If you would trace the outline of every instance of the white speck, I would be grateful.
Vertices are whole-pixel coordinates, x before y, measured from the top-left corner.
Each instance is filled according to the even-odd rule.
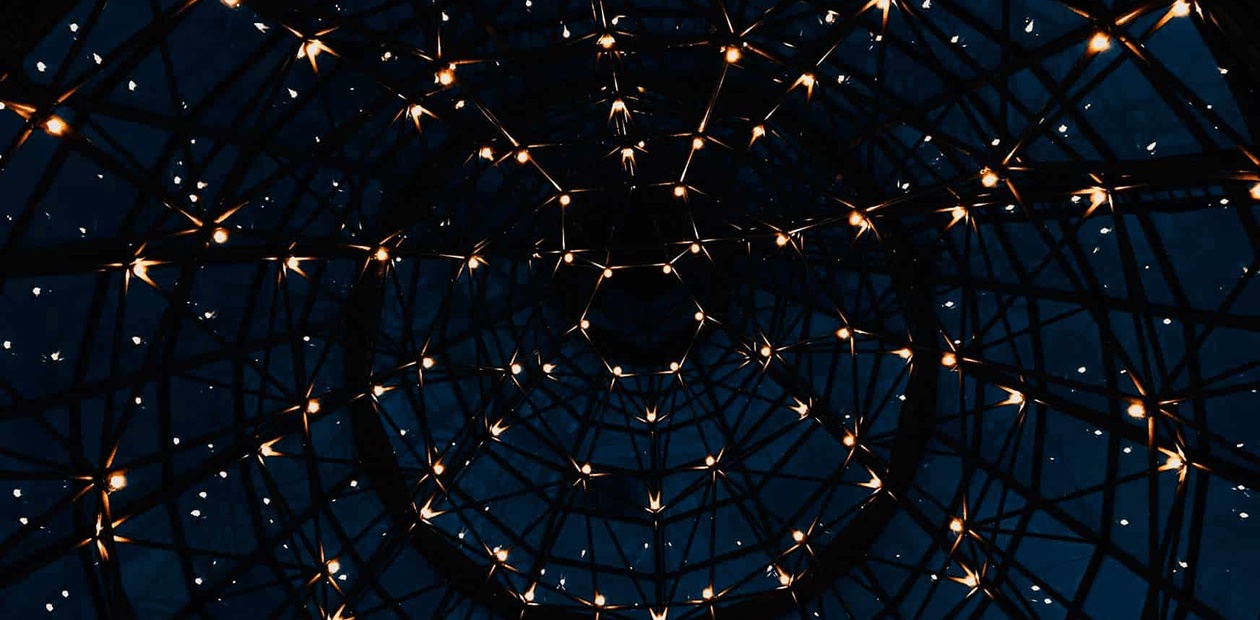
[[[200,517],[202,512],[198,509],[192,509],[194,510],[190,511],[190,515],[194,517]]]
[[[1087,368],[1085,366],[1082,366],[1078,367],[1077,371],[1079,374],[1083,374],[1087,372]]]
[[[1035,27],[1035,23],[1033,20],[1029,20],[1029,21],[1025,27],[1025,32],[1028,33],[1032,33]]]
[[[64,598],[68,598],[70,594],[69,594],[68,590],[63,590],[62,589],[61,594],[63,597]]]
[[[194,583],[197,585],[202,585],[203,581],[202,578],[199,577],[195,578]]]
[[[1249,513],[1245,512],[1241,512],[1238,516],[1242,519],[1248,519],[1249,517]]]
[[[1030,589],[1035,592],[1040,591],[1041,588],[1039,586],[1034,584],[1034,585],[1031,586]]]
[[[47,603],[45,607],[48,612],[52,612],[54,609],[54,605],[51,603]]]
[[[79,25],[76,23],[73,23],[69,24],[69,29],[73,32],[77,32],[79,29]]]
[[[1126,519],[1122,519],[1118,522],[1121,526],[1125,526],[1129,525],[1129,521]]]
[[[98,65],[102,64],[103,60],[102,57],[97,54],[93,53],[93,58],[94,62]]]
[[[129,81],[128,86],[129,90],[133,92],[135,91],[137,87],[137,83],[134,81]]]
[[[15,498],[19,498],[22,497],[22,490],[19,488],[15,488],[12,493]]]
[[[298,92],[292,88],[288,88],[288,93],[291,98],[296,99],[298,96]]]
[[[41,72],[45,72],[47,68],[47,65],[43,62],[41,61],[36,64],[37,69]]]
[[[254,25],[260,32],[266,33],[270,29],[266,24],[259,22],[255,22]]]
[[[1157,146],[1157,142],[1153,141],[1145,147],[1148,152],[1153,152]]]
[[[134,345],[140,345],[142,342],[142,338],[139,336],[132,336],[132,341]]]
[[[37,297],[40,296],[40,295],[42,291],[40,287],[34,287],[32,290],[33,295]]]

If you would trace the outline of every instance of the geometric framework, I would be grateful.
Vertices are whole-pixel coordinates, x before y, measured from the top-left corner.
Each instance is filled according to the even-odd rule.
[[[1254,9],[1235,2],[755,2],[678,5],[666,2],[444,3],[271,0],[154,2],[146,6],[90,1],[12,4],[0,74],[0,184],[7,199],[0,264],[4,300],[0,475],[14,487],[0,502],[0,586],[7,610],[103,617],[834,618],[919,617],[1237,618],[1260,612],[1240,588],[1256,566],[1252,491],[1260,478],[1256,405],[1260,173],[1256,149]]]

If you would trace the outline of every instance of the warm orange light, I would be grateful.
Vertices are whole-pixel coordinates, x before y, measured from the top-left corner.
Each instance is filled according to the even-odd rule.
[[[584,330],[589,329],[591,325],[590,321],[587,319],[582,319],[579,324],[580,328]]]
[[[1250,189],[1250,195],[1253,200],[1260,201],[1260,183],[1255,183]]]
[[[340,564],[338,560],[334,558],[327,561],[326,563],[326,567],[328,574],[332,575],[338,573],[340,569]]]
[[[606,278],[611,278],[613,275],[613,270],[610,268],[605,268],[602,273],[603,277]]]
[[[678,198],[683,198],[686,194],[686,187],[681,184],[674,186],[673,195]]]
[[[860,212],[854,211],[849,215],[848,222],[851,226],[858,227],[864,227],[867,223],[867,218]]]
[[[993,188],[997,186],[1000,180],[998,174],[990,169],[986,168],[981,173],[981,182],[984,187],[989,188]]]
[[[507,549],[500,549],[495,552],[495,558],[500,562],[506,562],[509,556],[509,553]]]
[[[306,408],[306,412],[310,414],[315,414],[319,412],[321,408],[321,405],[318,399],[311,398],[307,401]]]
[[[780,247],[784,247],[789,243],[790,239],[788,235],[781,232],[776,235],[775,240],[776,245]]]
[[[594,597],[593,602],[595,606],[602,606],[605,604],[606,600],[605,596],[597,593]]]
[[[435,475],[442,475],[445,469],[444,465],[440,461],[433,464],[432,469]]]
[[[851,336],[851,330],[846,327],[840,327],[836,332],[836,336],[842,340],[847,339]]]
[[[616,40],[611,33],[606,33],[597,38],[597,44],[602,48],[606,50],[612,49],[616,45]]]
[[[1176,17],[1184,17],[1190,14],[1192,7],[1191,3],[1186,0],[1178,0],[1171,6],[1170,13]]]
[[[693,150],[699,150],[703,148],[705,143],[704,138],[697,136],[693,138],[691,145]]]
[[[712,455],[708,455],[705,459],[705,464],[709,467],[713,467],[717,462],[716,458]]]
[[[1146,410],[1144,406],[1141,402],[1133,402],[1128,407],[1126,411],[1129,416],[1135,419],[1142,419],[1146,417]]]
[[[949,524],[949,528],[951,532],[958,533],[962,533],[964,529],[964,524],[962,520],[958,518],[953,518]]]
[[[701,251],[701,247],[699,243],[694,242],[690,245],[689,249],[692,254],[697,254]]]
[[[842,444],[846,447],[853,448],[856,444],[856,438],[851,434],[846,434],[842,440]]]
[[[50,135],[56,137],[61,137],[67,132],[69,128],[66,122],[57,116],[50,116],[44,121],[43,126],[44,130]]]
[[[702,598],[705,600],[711,600],[714,596],[714,589],[712,586],[708,586],[703,589],[702,594]]]
[[[121,472],[113,472],[108,478],[107,482],[108,490],[112,492],[120,490],[126,487],[128,481],[126,475]]]
[[[558,201],[562,207],[566,207],[570,205],[572,200],[569,194],[560,194]]]
[[[428,369],[432,368],[435,364],[435,360],[430,357],[424,357],[421,362],[423,368]]]
[[[390,254],[387,248],[383,247],[378,247],[374,253],[373,257],[376,261],[381,262],[385,262],[389,260]]]
[[[740,49],[736,46],[729,46],[725,48],[724,59],[729,64],[733,64],[739,62],[742,56]]]
[[[941,361],[942,366],[944,366],[948,368],[952,368],[957,365],[957,358],[955,354],[947,352],[942,354]]]
[[[517,162],[521,164],[525,164],[529,162],[531,158],[530,154],[527,149],[520,149],[516,154],[515,158]]]
[[[804,541],[805,537],[805,533],[799,530],[793,530],[791,534],[793,539],[796,543],[800,543]]]
[[[478,268],[483,262],[481,258],[476,256],[471,256],[467,261],[467,265],[470,270],[474,270]]]
[[[666,264],[662,266],[662,272],[667,275],[672,273],[672,266],[668,264]]]
[[[439,84],[443,86],[449,86],[454,83],[456,77],[455,70],[450,67],[445,67],[436,72],[436,78]]]
[[[220,0],[221,4],[230,9],[237,9],[240,5],[240,0]]]
[[[574,259],[574,256],[572,252],[566,252],[562,259],[564,263],[569,264],[573,263]]]
[[[488,146],[484,146],[479,149],[479,156],[483,159],[490,160],[494,158],[494,151],[492,147]]]
[[[520,374],[523,370],[522,364],[518,363],[512,363],[510,367],[510,372],[514,375]]]
[[[1111,44],[1111,37],[1107,34],[1103,32],[1096,32],[1091,38],[1089,42],[1089,50],[1094,53],[1100,53],[1109,49]]]
[[[763,357],[770,357],[773,351],[769,345],[763,345],[759,350],[760,355]]]

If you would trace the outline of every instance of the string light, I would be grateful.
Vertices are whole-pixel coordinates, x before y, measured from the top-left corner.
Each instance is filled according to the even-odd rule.
[[[390,253],[388,249],[384,247],[379,247],[374,251],[373,257],[376,261],[380,262],[384,262],[388,261],[390,257]]]
[[[1126,412],[1129,417],[1136,419],[1142,419],[1146,417],[1146,407],[1140,402],[1134,401],[1127,407]]]
[[[44,131],[51,136],[56,137],[62,137],[67,133],[69,128],[66,122],[57,116],[49,116],[43,123]]]
[[[779,247],[785,247],[790,241],[790,237],[786,234],[781,232],[776,234],[775,240],[775,244]]]
[[[737,46],[732,45],[725,48],[724,57],[725,61],[729,64],[733,64],[737,63],[741,60],[742,54],[740,50]]]
[[[240,6],[241,0],[220,0],[221,4],[230,9],[235,9]]]
[[[704,147],[705,143],[704,139],[700,136],[695,136],[692,140],[691,144],[692,150],[700,150]]]
[[[441,69],[436,73],[436,79],[439,84],[443,86],[451,86],[455,81],[456,77],[455,70],[451,67],[448,66]]]
[[[964,524],[962,520],[956,517],[950,520],[949,526],[949,530],[955,534],[962,533],[964,529]]]
[[[421,364],[424,369],[429,369],[435,366],[435,360],[431,357],[423,357],[421,363]]]
[[[995,171],[988,168],[984,168],[981,173],[981,182],[984,187],[992,189],[998,185],[1000,178]]]
[[[334,558],[327,561],[326,564],[327,573],[330,575],[336,575],[340,570],[340,561]]]
[[[529,163],[531,156],[528,150],[521,148],[516,153],[515,158],[518,163],[523,165]]]
[[[569,194],[561,194],[558,199],[560,206],[565,207],[569,206],[572,200]]]
[[[941,365],[947,368],[954,368],[957,364],[957,358],[955,354],[950,352],[944,352],[941,357]]]
[[[791,534],[793,541],[799,544],[804,541],[806,536],[804,532],[799,530],[792,530]]]
[[[311,414],[317,414],[321,409],[321,405],[318,399],[311,398],[307,401],[305,409],[306,413]]]
[[[478,152],[481,159],[490,160],[494,159],[494,151],[492,147],[488,146],[481,146]]]
[[[846,340],[851,337],[851,330],[847,327],[842,327],[836,330],[836,336],[842,340]]]
[[[225,244],[229,238],[229,233],[227,229],[219,227],[215,229],[212,234],[212,240],[217,244]]]
[[[610,50],[616,45],[616,38],[610,33],[606,33],[597,38],[597,44],[602,48],[606,50]]]
[[[686,196],[687,191],[685,185],[679,184],[674,186],[673,191],[673,195],[677,198],[681,198]]]
[[[1171,5],[1170,13],[1175,17],[1183,17],[1187,16],[1191,13],[1192,5],[1188,0],[1178,0]]]
[[[566,252],[562,257],[563,262],[567,264],[572,264],[574,261],[574,254],[571,252]]]

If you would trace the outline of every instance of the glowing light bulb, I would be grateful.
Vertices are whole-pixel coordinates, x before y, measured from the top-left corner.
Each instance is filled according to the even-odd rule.
[[[763,357],[770,357],[773,351],[769,345],[762,345],[759,350],[760,355]]]
[[[45,132],[54,137],[61,137],[67,132],[69,128],[66,122],[57,116],[50,116],[44,121],[43,126]]]
[[[789,236],[781,232],[776,235],[775,240],[776,245],[780,247],[784,247],[788,244],[790,240]]]
[[[677,372],[681,367],[680,363],[676,361],[671,361],[669,367],[671,372]]]
[[[1170,13],[1176,17],[1184,17],[1190,14],[1192,7],[1191,3],[1187,0],[1178,0],[1171,6]]]
[[[572,252],[567,252],[563,255],[562,259],[564,263],[569,264],[573,263],[574,259],[574,256]]]
[[[132,270],[133,274],[137,277],[144,279],[147,275],[147,264],[141,260],[137,260],[133,265]]]
[[[300,260],[296,257],[288,257],[285,262],[286,267],[292,270],[296,270],[300,268]]]
[[[690,245],[689,249],[692,254],[697,254],[701,251],[701,247],[699,243],[694,242]]]
[[[846,447],[853,448],[856,444],[856,438],[851,434],[846,434],[842,440],[842,444]]]
[[[606,603],[606,599],[604,595],[597,593],[594,597],[593,602],[595,606],[599,606],[601,607]]]
[[[524,367],[519,363],[511,363],[510,370],[513,375],[516,375],[521,373]]]
[[[591,325],[590,321],[586,319],[582,319],[579,324],[580,328],[584,330],[589,329]]]
[[[662,266],[662,272],[667,275],[672,273],[672,266],[668,264],[666,264]]]
[[[559,204],[563,207],[566,207],[570,205],[572,200],[569,194],[561,194],[558,199]]]
[[[531,158],[530,154],[527,149],[521,149],[516,152],[515,158],[518,163],[523,165],[529,162]]]
[[[1000,178],[997,173],[986,167],[981,173],[981,182],[984,187],[989,188],[993,188],[997,186],[1000,180]]]
[[[793,530],[791,533],[793,540],[797,543],[802,543],[805,539],[805,533],[799,530]]]
[[[220,0],[221,4],[230,9],[235,9],[239,7],[241,0]]]
[[[435,364],[435,360],[431,357],[423,357],[421,363],[422,367],[426,369],[432,368]]]
[[[1167,460],[1165,464],[1165,469],[1180,469],[1184,467],[1184,461],[1181,457],[1174,455],[1170,455]]]
[[[711,600],[714,596],[714,588],[711,586],[706,586],[702,592],[702,598],[705,600]]]
[[[623,375],[624,371],[622,367],[618,365],[613,367],[612,370],[613,375],[619,377]]]
[[[212,240],[217,244],[223,244],[227,242],[229,238],[229,233],[227,229],[223,228],[216,228],[212,233]]]
[[[390,254],[387,248],[383,247],[378,247],[375,251],[373,257],[376,261],[381,262],[385,262],[389,260]]]
[[[646,411],[645,416],[646,420],[650,423],[654,423],[657,418],[657,414],[655,410],[650,410],[650,409]]]
[[[467,265],[470,270],[474,270],[478,268],[483,260],[476,256],[471,256],[467,261]]]
[[[798,78],[798,82],[803,85],[810,90],[815,85],[816,79],[814,75],[807,73],[802,75]]]
[[[509,556],[509,553],[507,549],[500,549],[494,553],[495,557],[499,562],[506,562]]]
[[[606,33],[597,38],[597,44],[602,48],[606,50],[612,49],[616,45],[616,40],[611,33]]]
[[[435,475],[442,475],[445,469],[444,465],[440,461],[433,463],[432,470]]]
[[[694,320],[700,322],[704,321],[705,317],[705,314],[701,311],[697,311],[694,315]]]
[[[1146,417],[1146,410],[1144,406],[1141,402],[1132,402],[1127,408],[1126,412],[1131,418],[1138,419],[1142,419]]]
[[[613,275],[613,270],[610,268],[605,268],[602,273],[603,278],[611,278]]]
[[[703,148],[705,143],[704,138],[697,136],[692,139],[691,145],[693,150],[699,150]]]
[[[673,193],[674,197],[680,198],[685,197],[686,193],[686,189],[685,185],[679,184],[674,186]]]
[[[1109,49],[1111,45],[1111,38],[1107,33],[1101,32],[1096,32],[1091,38],[1088,45],[1090,51],[1094,53],[1100,53]]]
[[[848,222],[851,226],[858,227],[864,227],[867,223],[867,218],[860,212],[854,211],[849,215]]]
[[[383,395],[386,391],[385,387],[381,385],[373,385],[372,391],[374,396],[379,397]]]
[[[584,463],[580,468],[581,473],[584,475],[590,475],[593,470],[592,466],[588,463]]]
[[[836,331],[836,335],[839,339],[843,340],[848,339],[851,335],[851,330],[846,327],[841,327]]]
[[[740,61],[742,54],[740,48],[734,45],[725,47],[724,58],[728,64],[734,64]]]
[[[786,586],[790,585],[791,581],[791,577],[788,573],[784,572],[780,569],[778,572],[779,574],[778,579],[781,586]]]
[[[955,354],[948,352],[942,354],[941,359],[941,365],[948,368],[952,368],[957,365],[957,358]]]
[[[895,350],[894,353],[903,359],[909,360],[911,358],[912,354],[911,350],[907,348],[900,348],[902,349]]]
[[[321,405],[318,399],[311,398],[307,401],[305,411],[310,414],[315,414],[319,412],[321,408]]]
[[[1250,189],[1250,195],[1253,200],[1260,201],[1260,183],[1255,183]]]
[[[527,602],[533,602],[535,599],[535,585],[532,583],[529,589],[523,593],[522,598]]]
[[[479,155],[482,159],[491,160],[494,158],[494,151],[492,147],[488,146],[482,146],[479,150]]]
[[[551,374],[555,367],[555,365],[550,363],[545,363],[542,367],[544,373]]]
[[[340,569],[340,564],[338,560],[334,558],[327,561],[326,566],[327,571],[329,575],[337,574]]]
[[[758,125],[752,127],[752,136],[754,140],[765,136],[766,132],[764,125]]]
[[[705,459],[705,463],[707,467],[712,467],[716,464],[717,460],[713,455],[707,455]]]
[[[964,524],[962,520],[958,518],[952,518],[949,524],[949,528],[951,532],[958,533],[962,533],[964,529]]]
[[[436,72],[436,78],[439,84],[443,86],[449,86],[455,82],[456,75],[454,69],[450,67],[445,67]]]
[[[107,480],[107,487],[110,492],[114,492],[122,489],[126,487],[128,481],[126,475],[122,472],[112,472]]]

